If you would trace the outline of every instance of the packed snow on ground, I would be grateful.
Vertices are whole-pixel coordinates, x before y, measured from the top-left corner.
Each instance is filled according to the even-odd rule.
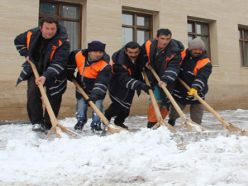
[[[201,138],[197,135],[190,139],[181,132],[180,137],[170,134],[166,128],[162,127],[156,130],[150,130],[145,128],[146,124],[146,117],[139,117],[130,117],[127,121],[127,125],[132,129],[142,129],[135,132],[123,132],[102,137],[98,135],[92,135],[89,128],[90,120],[82,133],[82,137],[77,139],[70,138],[65,135],[60,139],[56,138],[51,138],[47,140],[43,134],[33,132],[30,125],[17,124],[0,126],[0,185],[52,185],[63,185],[67,186],[72,185],[103,185],[108,186],[112,185],[129,186],[135,185],[150,186],[154,186],[173,185],[178,186],[189,185],[204,186],[215,185],[220,186],[225,185],[248,186],[248,137],[229,135],[224,134]],[[238,126],[248,129],[248,110],[240,110],[221,111],[221,115],[227,120]],[[205,114],[203,125],[210,129],[217,130],[222,128],[218,121],[209,114]],[[76,122],[75,118],[67,118],[59,122],[64,125],[72,128]]]

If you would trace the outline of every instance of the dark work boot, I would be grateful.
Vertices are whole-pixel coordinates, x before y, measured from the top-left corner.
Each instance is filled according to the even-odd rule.
[[[129,129],[127,128],[129,127],[124,124],[123,123],[119,124],[116,123],[114,124],[125,129]]]
[[[171,119],[169,119],[168,122],[171,126],[174,126],[176,121],[177,120]]]
[[[36,123],[32,125],[32,131],[44,131],[43,126],[42,128],[42,124],[38,123]]]
[[[147,128],[151,128],[154,127],[157,122],[149,122],[148,120],[147,127]]]
[[[80,130],[80,132],[83,128],[86,122],[82,120],[78,120],[78,121],[74,127],[75,130]]]
[[[101,125],[101,121],[100,123],[91,123],[90,127],[91,125],[91,129],[93,132],[98,131],[102,131]]]
[[[50,129],[51,128],[47,129],[46,127],[43,120],[41,120],[41,121],[34,124],[33,123],[32,130],[33,131],[39,131],[43,132]]]

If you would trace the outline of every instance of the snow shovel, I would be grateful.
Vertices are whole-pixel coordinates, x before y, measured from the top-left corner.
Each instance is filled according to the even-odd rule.
[[[47,96],[44,88],[42,84],[39,84],[38,87],[40,91],[42,98],[44,104],[47,111],[49,115],[52,126],[52,127],[48,133],[48,138],[52,132],[56,134],[56,137],[60,138],[61,136],[61,131],[73,136],[78,136],[80,135],[71,130],[67,128],[60,124],[59,123],[53,111],[50,103]],[[35,79],[39,78],[39,75],[36,67],[31,60],[27,59],[29,60],[27,60],[31,67],[35,77]]]
[[[77,82],[74,78],[72,81],[75,86],[79,91],[85,100],[89,102],[88,103],[90,106],[96,113],[101,119],[103,123],[106,127],[104,130],[104,132],[109,132],[110,134],[117,133],[124,130],[127,130],[120,127],[116,126],[110,124],[108,120],[104,115],[96,106],[93,101],[91,101],[89,97],[83,89]]]
[[[160,112],[158,104],[156,100],[153,92],[152,89],[149,89],[149,95],[155,112],[158,123],[157,121],[157,124],[152,128],[156,129],[162,125],[164,125],[171,131],[169,132],[176,133],[176,131],[174,127],[173,127],[169,124],[164,122],[164,121]],[[144,69],[143,71],[143,75],[146,85],[151,86],[146,73]]]
[[[176,102],[174,98],[173,98],[171,94],[168,90],[165,85],[161,87],[168,98],[174,107],[175,109],[178,113],[180,117],[183,121],[183,126],[186,126],[188,130],[192,130],[192,127],[194,127],[194,128],[197,132],[201,132],[203,131],[203,127],[201,127],[201,126],[197,124],[192,122],[190,119],[186,118],[185,114],[183,112],[179,106]],[[157,81],[159,82],[160,80],[159,76],[157,74],[153,68],[149,65],[147,68],[151,71]]]
[[[240,127],[235,126],[232,124],[226,121],[221,117],[219,113],[218,113],[204,100],[197,94],[194,94],[194,96],[204,107],[216,117],[227,130],[231,133],[237,133],[241,135],[245,135],[248,136],[248,131],[247,131],[243,129],[238,128]],[[188,90],[190,90],[190,88],[182,79],[178,78],[180,83]]]

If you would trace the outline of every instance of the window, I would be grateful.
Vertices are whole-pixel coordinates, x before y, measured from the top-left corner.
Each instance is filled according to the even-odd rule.
[[[47,16],[49,16],[57,18],[60,24],[64,25],[66,27],[67,31],[70,41],[71,46],[71,50],[73,50],[77,49],[81,47],[81,16],[82,14],[81,5],[62,2],[57,2],[44,0],[40,0],[39,17],[40,18]]]
[[[147,39],[151,39],[152,37],[152,15],[140,13],[136,13],[127,11],[123,11],[122,16],[122,44],[124,45],[129,42],[131,41],[135,41],[139,43],[141,46]]]
[[[239,29],[240,35],[239,44],[240,42],[240,48],[241,56],[242,66],[248,67],[248,28],[244,28],[240,27]]]
[[[188,39],[189,41],[197,37],[200,37],[203,41],[205,45],[209,56],[210,56],[210,43],[209,28],[209,24],[207,23],[201,22],[190,20],[188,20]]]

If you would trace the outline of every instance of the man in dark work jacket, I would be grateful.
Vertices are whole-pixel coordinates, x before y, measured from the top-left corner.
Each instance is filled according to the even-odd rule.
[[[200,96],[205,100],[205,96],[208,91],[208,79],[212,71],[212,64],[211,64],[207,54],[204,42],[199,38],[195,38],[189,42],[189,48],[183,51],[182,54],[183,61],[180,70],[179,76],[185,83],[191,87],[189,91],[177,80],[173,95],[177,102],[179,106],[183,109],[188,105],[190,106],[190,116],[193,121],[201,125],[203,114],[203,106],[199,102],[199,101],[194,98],[194,94],[198,94]],[[179,116],[174,107],[171,107],[168,124],[175,125],[176,120]]]
[[[63,26],[59,25],[56,19],[49,17],[47,17],[42,19],[41,18],[40,27],[35,28],[27,31],[19,35],[15,38],[14,42],[19,53],[28,60],[29,59],[34,63],[39,73],[40,77],[36,80],[34,76],[31,67],[27,61],[23,65],[23,69],[18,79],[17,84],[24,80],[28,80],[27,101],[27,109],[29,118],[33,126],[32,130],[43,130],[51,128],[51,124],[49,116],[46,110],[44,114],[42,104],[41,95],[37,86],[39,84],[46,86],[46,92],[51,105],[56,117],[58,115],[62,99],[62,96],[66,89],[66,74],[65,70],[67,58],[69,54],[70,47],[66,30]]]
[[[136,90],[139,96],[141,90],[148,92],[148,88],[143,81],[142,74],[141,75],[142,67],[140,52],[140,45],[136,42],[129,42],[124,47],[113,54],[112,59],[113,60],[112,69],[113,74],[110,82],[109,89],[109,93],[112,103],[105,112],[105,115],[108,120],[115,116],[115,120],[114,121],[115,125],[128,129],[128,128],[124,123],[125,119],[128,117],[133,98]]]

